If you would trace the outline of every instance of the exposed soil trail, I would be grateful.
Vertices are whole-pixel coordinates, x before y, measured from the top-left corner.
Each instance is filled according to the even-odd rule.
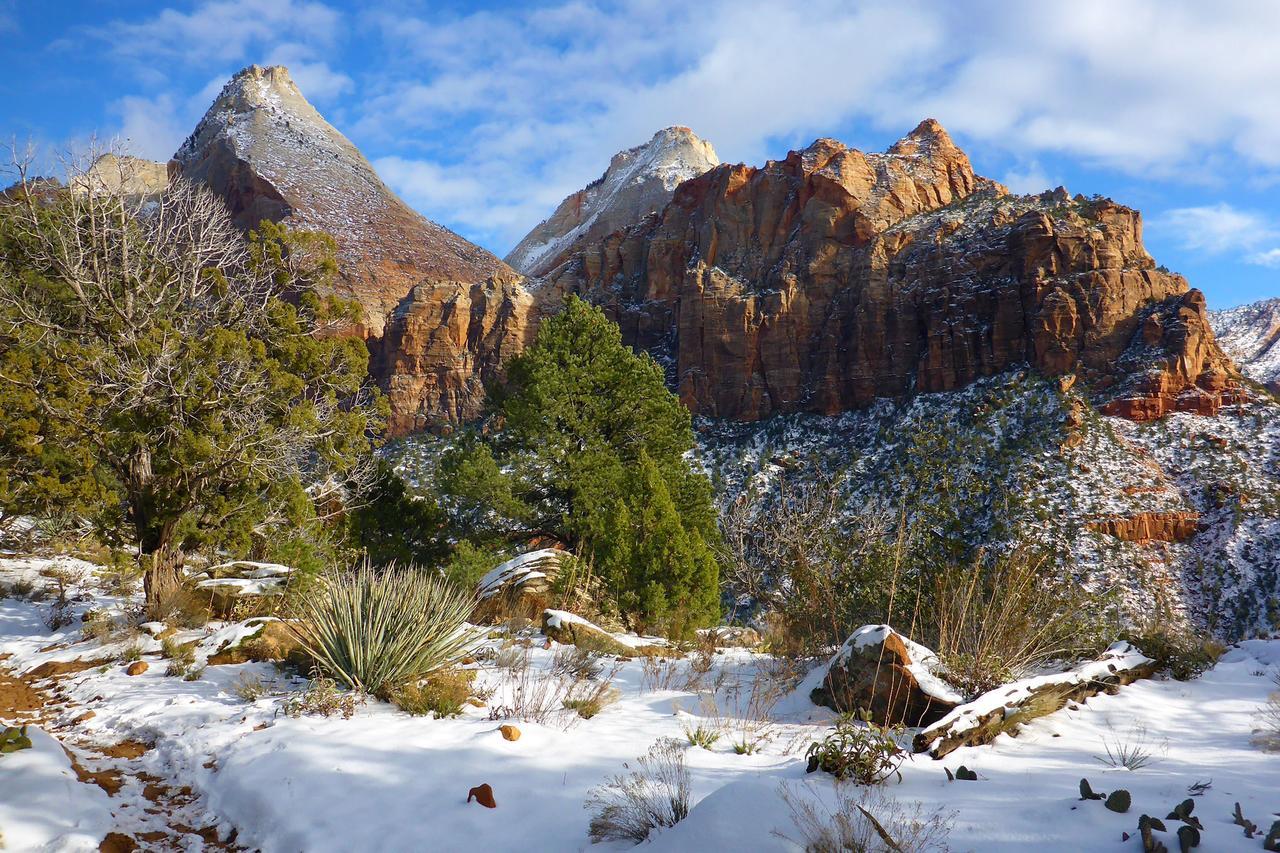
[[[13,725],[31,724],[40,726],[60,742],[80,782],[96,785],[108,795],[115,826],[99,846],[102,853],[130,853],[134,851],[245,850],[235,844],[235,831],[226,839],[220,838],[217,825],[204,825],[204,812],[195,794],[188,786],[175,787],[144,769],[142,760],[152,746],[131,739],[104,745],[83,731],[82,724],[93,717],[93,711],[72,704],[58,681],[106,662],[102,661],[79,661],[57,667],[41,666],[24,675],[10,671],[3,662],[8,656],[0,656],[0,721]]]

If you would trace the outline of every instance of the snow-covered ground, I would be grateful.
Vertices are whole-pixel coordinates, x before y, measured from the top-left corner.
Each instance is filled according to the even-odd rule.
[[[812,676],[771,704],[769,719],[750,731],[764,740],[755,754],[736,755],[731,744],[741,733],[731,718],[749,707],[752,683],[775,684],[776,660],[741,648],[719,651],[699,689],[684,689],[695,659],[666,664],[637,658],[603,670],[620,691],[620,699],[589,720],[556,709],[542,722],[514,719],[502,709],[552,681],[546,672],[560,647],[546,648],[535,627],[525,632],[531,666],[524,682],[503,659],[523,654],[521,645],[493,636],[474,666],[488,705],[445,720],[411,716],[371,699],[350,718],[284,715],[281,701],[303,684],[266,663],[209,666],[193,681],[167,676],[150,640],[143,643],[147,672],[129,677],[115,660],[60,678],[59,707],[46,709],[47,728],[87,762],[90,746],[135,741],[151,745],[126,768],[191,791],[182,822],[190,826],[214,826],[224,841],[234,829],[236,846],[267,851],[623,850],[625,842],[589,843],[584,801],[590,791],[665,736],[679,738],[696,725],[726,730],[710,749],[687,747],[694,807],[685,821],[652,837],[649,850],[796,850],[800,835],[782,791],[794,800],[834,803],[837,787],[825,773],[805,774],[804,749],[827,732],[831,713],[807,701]],[[1232,648],[1214,670],[1191,682],[1147,680],[1031,723],[1018,737],[956,751],[940,761],[917,755],[877,795],[952,821],[950,849],[978,851],[1140,850],[1134,833],[1140,813],[1162,817],[1199,782],[1209,785],[1194,801],[1205,830],[1204,851],[1261,850],[1261,838],[1249,840],[1230,822],[1234,803],[1263,828],[1280,813],[1280,757],[1254,748],[1250,735],[1280,667],[1280,641],[1249,641]],[[0,825],[10,849],[91,850],[113,822],[120,832],[137,833],[146,803],[131,782],[110,799],[89,784],[74,782],[52,739],[36,732],[36,749],[0,757]],[[21,674],[50,661],[109,658],[128,642],[108,647],[81,638],[79,616],[90,607],[120,612],[132,603],[102,594],[89,583],[75,589],[72,624],[53,632],[44,624],[51,603],[10,597],[0,601],[0,666]],[[1153,761],[1138,771],[1112,769],[1098,761],[1115,742],[1146,743]],[[1098,791],[1130,790],[1134,807],[1123,815],[1077,797],[1082,776]],[[200,640],[201,658],[244,629],[216,625],[179,636]],[[35,575],[46,561],[0,560],[0,584]],[[470,787],[491,784],[498,806],[493,811],[466,801]],[[247,702],[236,687],[257,678],[268,694]],[[942,767],[976,769],[979,781],[949,781]],[[497,727],[510,721],[523,732],[517,741],[506,741]],[[65,806],[41,807],[42,798],[56,795]],[[186,834],[187,847],[199,850],[200,836]]]

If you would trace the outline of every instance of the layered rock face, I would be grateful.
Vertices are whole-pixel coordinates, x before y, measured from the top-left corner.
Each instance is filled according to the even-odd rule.
[[[750,421],[785,411],[835,412],[865,406],[878,397],[951,390],[1024,361],[1050,375],[1078,374],[1119,398],[1160,402],[1131,405],[1135,418],[1171,411],[1189,389],[1218,403],[1234,389],[1235,370],[1213,341],[1201,298],[1181,277],[1158,270],[1142,245],[1140,214],[1105,199],[1072,198],[1064,191],[1019,197],[974,173],[968,159],[936,122],[927,120],[883,154],[864,154],[827,138],[762,167],[722,165],[680,185],[664,211],[584,248],[546,277],[544,300],[575,291],[601,304],[620,324],[626,341],[663,359],[683,400],[697,414]],[[1126,355],[1145,381],[1117,375],[1116,362]]]
[[[1269,387],[1274,392],[1280,395],[1280,298],[1274,298],[1228,310],[1210,312],[1209,319],[1215,335],[1224,351],[1234,359],[1246,376]]]
[[[380,335],[387,316],[414,286],[430,278],[472,283],[510,270],[498,258],[410,209],[379,178],[362,154],[309,104],[282,66],[250,66],[234,76],[169,163],[171,172],[208,185],[227,202],[239,225],[248,230],[265,218],[299,228],[327,231],[337,240],[343,294],[356,298],[365,308],[368,334]]]
[[[485,395],[484,385],[497,379],[504,363],[528,344],[537,328],[530,295],[522,286],[520,277],[508,274],[469,284],[446,280],[427,281],[414,287],[388,319],[384,336],[373,350],[370,371],[382,380],[392,408],[387,432],[397,436],[425,429],[439,430],[480,416]]]
[[[522,273],[533,276],[545,274],[560,264],[579,246],[593,242],[638,222],[646,215],[664,208],[681,182],[704,173],[720,163],[712,146],[685,127],[669,127],[657,132],[649,142],[614,155],[607,170],[599,179],[564,199],[552,215],[531,231],[505,258],[506,262]]]

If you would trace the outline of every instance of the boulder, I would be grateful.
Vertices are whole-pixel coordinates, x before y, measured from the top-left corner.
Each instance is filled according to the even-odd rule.
[[[144,661],[135,661],[126,668],[126,674],[130,676],[137,676],[143,674],[149,669],[149,665]]]
[[[216,647],[206,660],[209,665],[238,664],[252,661],[278,661],[291,660],[301,663],[306,661],[306,655],[296,635],[283,620],[263,618],[248,620],[248,624],[259,623],[256,631],[235,637],[233,640]]]
[[[550,587],[560,570],[567,552],[554,548],[543,548],[524,553],[502,563],[486,574],[477,585],[478,604],[474,617],[478,621],[494,621],[512,616],[534,617],[546,607]]]
[[[563,610],[545,609],[542,618],[542,632],[550,640],[604,654],[627,656],[632,654],[632,648],[616,639],[611,633],[576,615]]]
[[[622,656],[632,656],[637,654],[637,649],[620,641],[607,631],[580,617],[566,611],[548,609],[543,612],[542,623],[542,632],[550,639],[563,644],[574,645],[583,649],[603,654]]]
[[[812,702],[843,712],[868,711],[873,722],[882,725],[926,726],[942,718],[963,701],[963,696],[931,671],[939,664],[934,653],[902,636],[887,625],[868,625],[856,630],[826,665],[826,674],[820,686],[811,692]]]
[[[763,642],[759,632],[752,628],[744,626],[721,626],[713,628],[701,629],[697,632],[700,639],[704,639],[718,648],[753,648],[758,646]]]
[[[522,734],[519,728],[510,724],[504,724],[499,727],[499,730],[505,740],[513,742],[519,740]]]

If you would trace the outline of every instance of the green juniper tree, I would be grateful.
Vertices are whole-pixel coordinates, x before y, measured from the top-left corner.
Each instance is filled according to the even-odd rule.
[[[354,305],[316,293],[335,269],[331,238],[295,232],[267,223],[246,242],[222,202],[204,189],[177,180],[156,198],[135,198],[74,176],[60,193],[35,193],[20,168],[22,180],[0,205],[0,394],[23,401],[21,431],[7,429],[3,437],[8,472],[25,468],[98,511],[116,509],[140,555],[149,607],[154,609],[178,584],[184,549],[209,541],[244,540],[251,529],[272,519],[314,515],[314,499],[327,483],[341,482],[366,458],[382,406],[365,386],[368,353],[360,340],[324,332],[356,318]]]
[[[474,530],[525,537],[543,534],[570,543],[591,563],[613,595],[615,605],[637,625],[679,632],[714,621],[719,615],[718,568],[714,553],[718,536],[709,482],[685,457],[694,445],[690,413],[664,385],[662,369],[648,354],[638,355],[622,344],[619,328],[598,309],[571,295],[561,312],[543,321],[533,345],[509,363],[506,383],[490,391],[491,429],[464,437],[442,461],[442,482],[453,512]]]

